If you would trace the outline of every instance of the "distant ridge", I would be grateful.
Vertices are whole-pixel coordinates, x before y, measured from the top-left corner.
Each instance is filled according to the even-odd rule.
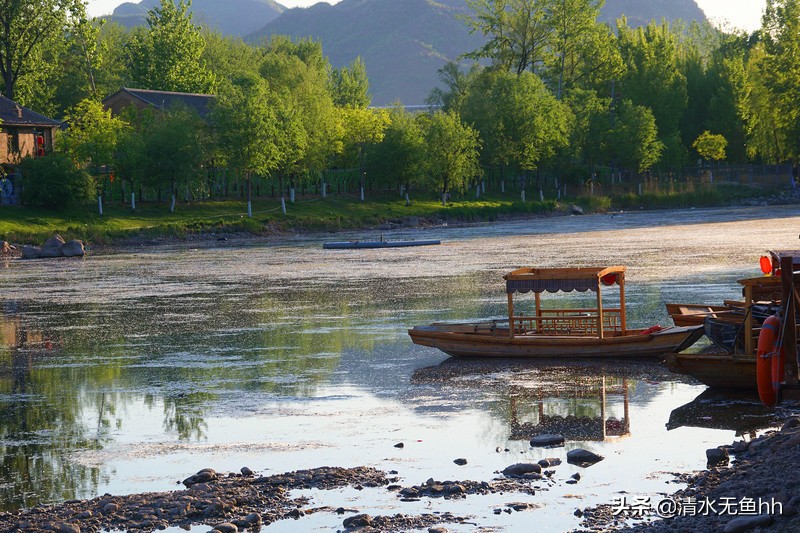
[[[243,36],[258,30],[284,12],[287,8],[271,0],[193,0],[190,10],[193,15],[193,21],[199,25],[203,25],[219,30],[222,34],[237,36]],[[126,2],[118,6],[107,19],[129,28],[146,24],[147,11],[161,4],[159,0],[143,0],[139,3]]]

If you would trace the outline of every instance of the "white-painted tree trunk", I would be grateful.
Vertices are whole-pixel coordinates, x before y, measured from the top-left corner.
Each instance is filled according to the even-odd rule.
[[[324,182],[322,184],[322,198],[326,198],[327,196],[327,184],[328,183]]]
[[[476,199],[480,198],[481,190],[481,189],[480,185],[477,185],[476,188],[476,192],[475,197]]]
[[[174,212],[175,208],[176,201],[176,197],[174,193],[171,196],[170,213]]]
[[[521,192],[521,199],[523,203],[526,201],[525,191],[524,188]]]
[[[411,204],[408,192],[406,192],[405,195],[405,205],[408,206]]]
[[[281,210],[284,215],[288,214],[287,213],[285,198],[282,195],[281,200]]]
[[[543,191],[542,189],[539,189],[539,194],[541,203],[542,202],[544,202],[544,198]]]
[[[247,209],[248,217],[251,218],[252,218],[252,202],[249,200],[248,199],[247,205]]]
[[[360,188],[360,200],[363,202],[365,199],[365,195],[364,188],[362,185]]]
[[[98,195],[98,209],[99,215],[103,216],[103,208],[102,195]]]
[[[638,185],[638,195],[641,196],[642,194],[642,185],[640,182]]]
[[[131,192],[131,209],[134,210],[136,209],[135,194],[134,192]]]
[[[501,180],[501,184],[500,182],[501,188],[501,193],[505,193],[505,184],[504,180]]]
[[[485,194],[486,191],[485,180],[481,180],[481,192]]]
[[[447,193],[442,193],[442,197],[441,195],[442,201],[442,206],[446,206],[447,197]]]
[[[290,189],[290,203],[295,203],[295,188],[293,187],[291,188]]]

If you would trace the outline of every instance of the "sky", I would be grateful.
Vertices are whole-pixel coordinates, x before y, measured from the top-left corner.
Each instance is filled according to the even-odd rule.
[[[727,23],[736,28],[752,31],[760,27],[761,15],[767,0],[695,0],[714,25],[723,26]],[[96,16],[110,14],[116,6],[123,2],[119,0],[88,0],[89,15]],[[305,7],[317,3],[318,0],[278,0],[279,3],[287,7]],[[339,0],[329,0],[328,3],[335,4]]]

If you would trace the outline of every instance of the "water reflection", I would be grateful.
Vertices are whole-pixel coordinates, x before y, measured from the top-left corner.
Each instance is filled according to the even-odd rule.
[[[776,409],[765,407],[755,393],[736,391],[723,391],[711,389],[706,389],[692,401],[673,410],[666,425],[667,431],[683,427],[689,427],[730,430],[735,432],[736,437],[744,436],[754,437],[757,430],[778,425],[780,408]]]
[[[438,365],[420,369],[414,372],[411,379],[412,384],[432,384],[457,396],[494,397],[490,407],[496,419],[503,422],[508,440],[528,440],[537,435],[560,434],[568,441],[604,441],[629,436],[631,432],[630,398],[637,393],[637,383],[644,381],[651,382],[675,380],[660,364],[649,362],[612,362],[539,360],[535,361],[462,359],[450,358]],[[648,398],[638,398],[646,403]]]

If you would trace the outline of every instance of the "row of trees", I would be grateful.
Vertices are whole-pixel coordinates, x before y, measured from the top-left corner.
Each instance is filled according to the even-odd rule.
[[[200,166],[225,166],[249,189],[254,177],[274,179],[282,192],[304,182],[319,182],[326,168],[352,168],[381,175],[387,185],[442,194],[463,190],[489,173],[504,187],[506,176],[540,180],[543,174],[567,181],[582,181],[605,169],[639,172],[679,169],[701,158],[778,163],[800,157],[800,88],[800,68],[794,59],[800,44],[800,0],[768,0],[761,30],[751,35],[717,31],[707,25],[671,26],[664,22],[633,29],[621,18],[614,29],[597,21],[602,0],[467,0],[473,14],[466,21],[471,30],[486,36],[486,45],[466,55],[476,61],[469,68],[450,62],[441,71],[442,88],[433,89],[429,101],[436,113],[411,116],[398,105],[391,111],[370,109],[366,66],[359,60],[341,69],[331,68],[318,42],[277,37],[252,45],[193,26],[186,1],[163,0],[148,16],[148,27],[129,30],[87,18],[79,0],[25,0],[16,3],[49,15],[34,17],[39,31],[30,35],[30,10],[3,10],[0,28],[0,68],[6,93],[23,103],[68,119],[70,129],[61,140],[62,149],[84,169],[115,168],[115,175],[135,187],[178,189],[200,187]],[[99,97],[126,85],[153,89],[217,94],[214,110],[204,122],[186,110],[112,118],[98,106]]]

